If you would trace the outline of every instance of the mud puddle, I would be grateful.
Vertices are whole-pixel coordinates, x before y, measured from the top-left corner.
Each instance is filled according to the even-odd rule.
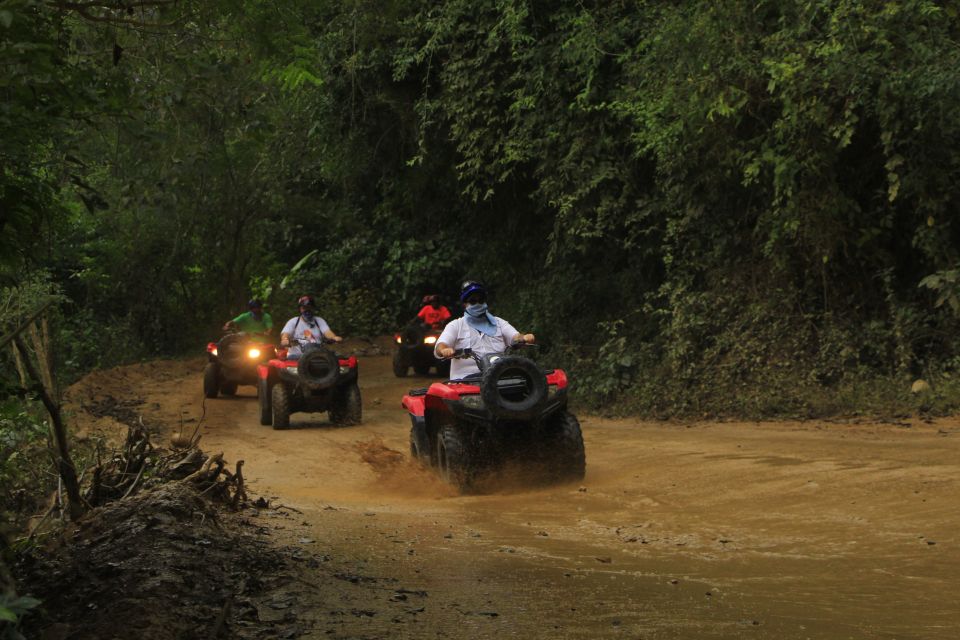
[[[393,378],[388,355],[361,358],[360,381],[364,403],[364,424],[348,428],[331,427],[325,414],[295,414],[302,428],[279,432],[258,424],[253,387],[242,387],[237,398],[203,402],[200,387],[201,360],[113,371],[104,387],[120,399],[123,385],[143,397],[148,422],[199,421],[204,447],[247,461],[253,490],[299,510],[297,525],[274,530],[275,537],[314,553],[332,558],[304,571],[299,599],[304,637],[377,637],[880,638],[946,638],[960,625],[960,608],[954,600],[960,571],[957,532],[960,528],[960,426],[955,419],[904,426],[866,423],[651,423],[583,417],[588,474],[582,485],[528,487],[507,482],[490,495],[460,496],[408,459],[409,420],[399,404],[403,391],[428,384],[431,378]]]

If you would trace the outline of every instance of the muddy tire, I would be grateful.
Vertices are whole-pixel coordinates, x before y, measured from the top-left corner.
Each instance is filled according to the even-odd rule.
[[[272,424],[272,413],[271,392],[267,380],[260,378],[257,383],[258,402],[259,412],[259,418],[260,424],[266,426]]]
[[[204,395],[208,398],[216,398],[220,389],[219,365],[214,362],[208,362],[204,371],[203,383]]]
[[[355,425],[360,424],[362,417],[362,406],[360,390],[357,384],[353,383],[340,391],[332,398],[329,413],[330,421],[335,424],[342,425]]]
[[[430,452],[429,440],[426,434],[422,418],[421,418],[418,424],[417,418],[411,416],[413,421],[410,433],[410,452],[413,459],[419,461],[423,466],[428,467],[433,466],[434,455]]]
[[[311,389],[317,390],[328,389],[336,383],[339,377],[339,360],[331,351],[319,347],[312,349],[305,349],[299,360],[297,367],[299,378],[302,384]]]
[[[235,382],[224,382],[221,384],[220,391],[224,396],[232,396],[236,395],[238,384]]]
[[[400,351],[396,351],[393,357],[392,364],[393,372],[396,377],[406,377],[408,372],[409,367]]]
[[[532,360],[516,356],[503,356],[492,364],[483,374],[481,381],[481,396],[488,410],[497,417],[527,420],[536,418],[547,397],[547,383],[545,374]]]
[[[430,365],[414,365],[414,371],[417,375],[424,376],[429,374],[431,367]]]
[[[454,486],[462,493],[467,491],[471,484],[471,476],[467,452],[459,431],[455,427],[447,425],[441,428],[437,436],[437,441],[435,458],[436,464],[440,477],[446,482]]]
[[[276,383],[271,390],[271,403],[272,425],[275,430],[284,429],[289,427],[290,409],[290,394],[285,385],[281,383]]]
[[[585,451],[581,428],[578,420],[574,415],[566,411],[561,411],[549,418],[545,427],[545,440],[542,445],[543,457],[547,473],[550,478],[559,481],[575,481],[582,480],[585,474]]]

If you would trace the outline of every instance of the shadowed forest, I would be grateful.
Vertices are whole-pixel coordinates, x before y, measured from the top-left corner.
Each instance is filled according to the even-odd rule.
[[[957,252],[960,23],[955,5],[935,2],[808,1],[795,3],[454,1],[326,2],[70,2],[7,0],[0,6],[0,93],[3,321],[8,328],[48,295],[56,298],[55,355],[68,377],[97,366],[159,355],[195,352],[251,296],[263,297],[276,318],[290,316],[297,294],[313,292],[330,324],[350,336],[383,334],[412,316],[423,293],[440,292],[453,304],[462,277],[482,277],[494,292],[492,310],[538,335],[576,374],[586,402],[654,414],[797,415],[918,406],[908,387],[918,376],[940,381],[922,406],[955,406],[944,390],[958,367],[956,337],[960,299]]]

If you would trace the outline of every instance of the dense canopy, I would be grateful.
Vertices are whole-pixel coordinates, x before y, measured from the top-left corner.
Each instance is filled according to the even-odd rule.
[[[584,400],[618,399],[639,410],[672,413],[712,411],[787,413],[811,410],[811,397],[831,397],[862,382],[951,375],[958,366],[960,149],[960,21],[955,4],[929,1],[813,0],[790,2],[483,0],[163,0],[82,2],[3,0],[0,4],[0,262],[4,333],[48,294],[58,297],[57,354],[69,373],[123,359],[197,351],[250,296],[264,297],[274,317],[286,317],[300,292],[314,293],[329,323],[348,336],[386,333],[413,316],[420,296],[437,291],[451,299],[462,277],[482,277],[494,291],[493,310],[542,338],[554,359],[571,365]]]

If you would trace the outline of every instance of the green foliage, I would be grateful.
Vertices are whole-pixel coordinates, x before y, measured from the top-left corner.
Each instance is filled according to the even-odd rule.
[[[48,270],[71,302],[63,306],[64,359],[74,371],[127,357],[194,350],[252,295],[267,299],[279,320],[303,292],[318,295],[324,315],[338,331],[364,334],[390,330],[410,317],[421,294],[438,291],[451,298],[461,277],[480,277],[494,288],[494,312],[538,334],[554,355],[569,361],[583,397],[665,413],[731,411],[801,414],[812,396],[863,382],[950,371],[959,319],[957,210],[960,161],[960,19],[954,6],[925,0],[877,3],[860,0],[750,3],[511,0],[186,1],[150,13],[175,25],[167,30],[115,28],[121,13],[104,8],[95,22],[66,5],[10,0],[0,5],[0,62],[13,71],[0,81],[0,203],[5,209],[0,276],[13,281],[23,264]]]
[[[20,620],[27,614],[43,603],[37,599],[25,596],[19,597],[0,594],[0,640],[22,640],[23,636],[17,631],[17,626]]]

